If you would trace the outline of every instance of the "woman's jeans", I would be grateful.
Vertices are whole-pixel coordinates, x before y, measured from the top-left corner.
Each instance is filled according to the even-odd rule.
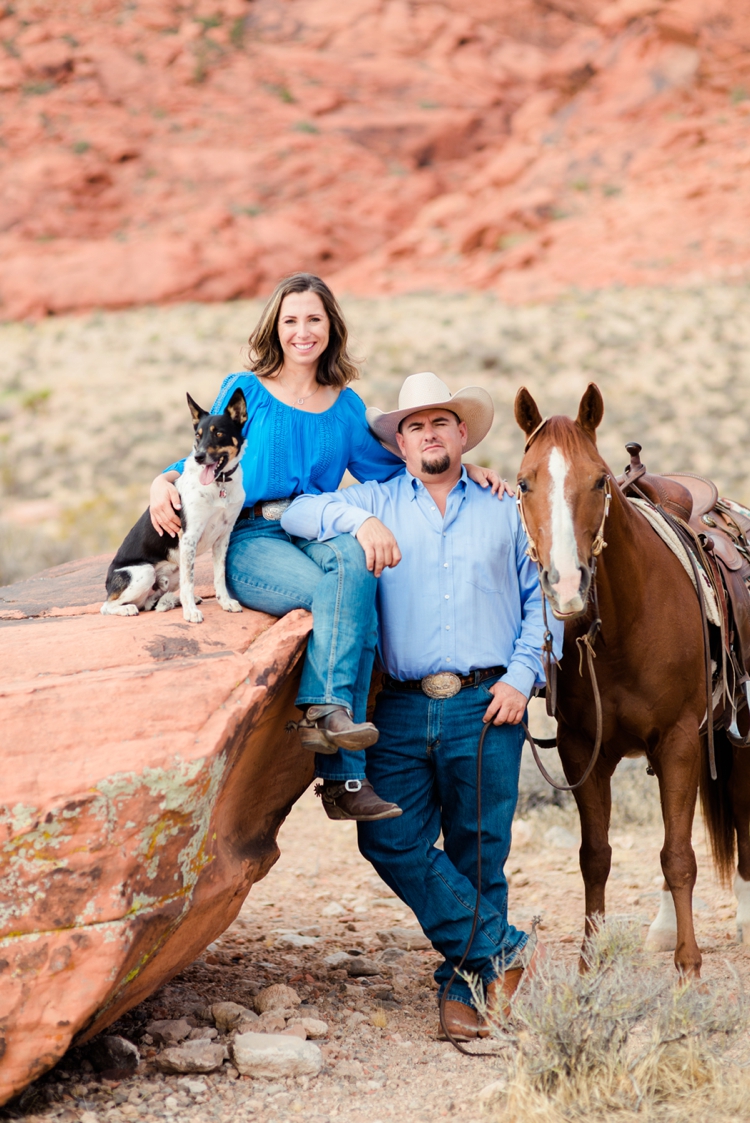
[[[376,579],[367,569],[364,550],[352,535],[342,535],[325,542],[307,542],[289,537],[278,522],[252,516],[235,523],[228,550],[226,570],[229,593],[246,607],[280,617],[299,607],[313,612],[313,629],[307,647],[296,705],[337,704],[350,709],[356,722],[364,721],[377,639],[377,620],[375,607]],[[316,775],[329,780],[365,779],[365,754],[341,749],[334,755],[316,755]]]
[[[382,799],[395,802],[404,810],[400,818],[358,825],[359,849],[394,892],[413,910],[424,932],[445,959],[434,973],[441,995],[468,945],[477,897],[477,750],[483,715],[491,699],[489,680],[445,700],[431,699],[420,692],[382,691],[378,697],[374,720],[380,731],[379,741],[367,751],[367,776]],[[513,961],[528,939],[525,933],[507,923],[508,890],[504,867],[510,849],[512,820],[516,808],[523,736],[520,725],[491,726],[484,741],[482,773],[482,874],[479,923],[463,970],[488,984]],[[472,1006],[471,990],[465,979],[456,978],[448,997]],[[436,846],[442,829],[444,839],[443,850]]]

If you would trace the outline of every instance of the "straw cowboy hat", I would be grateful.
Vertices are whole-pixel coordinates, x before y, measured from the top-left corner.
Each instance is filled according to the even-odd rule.
[[[420,372],[407,377],[399,393],[398,409],[388,412],[372,407],[366,409],[366,419],[373,433],[384,446],[397,455],[402,456],[396,441],[396,433],[402,420],[412,413],[443,406],[458,416],[460,420],[466,423],[467,431],[466,451],[478,445],[489,431],[494,415],[494,408],[490,396],[484,389],[477,387],[467,387],[452,395],[444,382],[431,372]]]

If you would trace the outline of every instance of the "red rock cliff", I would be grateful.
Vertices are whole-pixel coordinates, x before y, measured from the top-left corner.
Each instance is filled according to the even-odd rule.
[[[280,273],[303,267],[321,272],[343,290],[368,293],[431,289],[493,288],[509,299],[544,297],[569,286],[670,282],[688,276],[743,275],[750,251],[745,232],[750,211],[750,6],[731,0],[472,0],[228,0],[141,0],[59,0],[55,4],[19,0],[0,9],[0,312],[5,318],[181,299],[216,300],[266,292]]]

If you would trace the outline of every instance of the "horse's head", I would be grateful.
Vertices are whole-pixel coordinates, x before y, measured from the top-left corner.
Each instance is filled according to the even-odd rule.
[[[576,420],[561,416],[543,419],[533,398],[524,387],[519,390],[515,403],[515,418],[528,440],[518,475],[519,501],[532,552],[536,551],[541,573],[541,584],[555,615],[560,618],[573,618],[584,613],[592,577],[592,559],[601,550],[601,537],[609,496],[609,471],[596,448],[596,430],[603,416],[603,400],[598,387],[592,383],[587,388],[581,400]]]

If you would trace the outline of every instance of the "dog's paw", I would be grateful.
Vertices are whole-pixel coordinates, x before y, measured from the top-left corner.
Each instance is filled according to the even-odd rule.
[[[189,609],[183,606],[183,613],[185,620],[191,623],[199,624],[203,622],[203,614],[198,608]]]
[[[203,598],[196,595],[194,598],[195,604],[199,604],[203,603]]]
[[[236,600],[229,598],[221,599],[219,601],[220,606],[223,610],[236,613],[242,611],[242,605]]]
[[[160,612],[168,611],[180,605],[180,598],[179,593],[173,592],[171,593],[166,593],[161,597],[156,605],[155,611]]]
[[[101,615],[137,616],[139,611],[137,605],[133,604],[117,605],[105,602],[100,609]]]

